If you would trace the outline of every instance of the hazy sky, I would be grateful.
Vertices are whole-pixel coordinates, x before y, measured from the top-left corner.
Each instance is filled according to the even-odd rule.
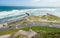
[[[0,0],[0,6],[48,6],[51,7],[49,6],[54,7],[60,7],[60,0]]]

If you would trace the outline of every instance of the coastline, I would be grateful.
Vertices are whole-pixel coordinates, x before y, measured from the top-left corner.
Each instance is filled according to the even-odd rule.
[[[3,25],[8,26],[11,24],[16,23],[14,22],[19,22],[25,19],[27,16],[25,16],[23,17],[12,20],[7,21],[7,22],[0,23],[0,28],[4,27],[3,26]]]
[[[60,23],[60,20],[53,20],[53,21],[47,19],[47,17],[50,18],[48,17],[49,15],[45,15],[46,17],[45,17],[46,19],[43,19],[44,17],[43,17],[44,15],[43,16],[34,16],[29,14],[29,15],[27,14],[27,15],[20,18],[18,18],[13,20],[9,20],[9,21],[0,24],[0,28],[4,26],[9,26],[10,24],[13,24],[17,22],[24,21],[24,19],[26,19],[26,21],[28,21],[34,23],[34,21],[37,21],[37,22],[43,22],[44,23],[45,22],[45,23],[51,23],[52,22],[52,25],[53,23]],[[52,16],[52,17],[55,17],[55,16]],[[58,19],[58,17],[56,17]],[[51,16],[51,15],[50,16]],[[28,19],[29,18],[29,19]],[[31,19],[31,20],[30,20]]]

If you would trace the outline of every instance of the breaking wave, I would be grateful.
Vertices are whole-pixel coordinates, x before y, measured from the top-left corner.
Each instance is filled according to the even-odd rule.
[[[43,15],[47,13],[48,13],[58,16],[60,15],[60,10],[59,12],[60,9],[56,9],[50,8],[52,9],[48,8],[42,8],[38,9],[30,9],[18,10],[6,11],[4,11],[0,12],[0,22],[3,22],[9,20],[20,18],[24,16],[26,16],[25,12],[26,13],[28,13],[32,15]]]

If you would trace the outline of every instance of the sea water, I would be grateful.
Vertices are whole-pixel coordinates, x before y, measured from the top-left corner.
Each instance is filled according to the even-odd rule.
[[[52,14],[56,16],[60,17],[60,8],[58,7],[31,7],[19,6],[0,6],[0,22],[5,22],[11,20],[18,19],[16,18],[21,18],[27,15],[24,13],[28,13],[32,15],[38,16],[48,14],[46,13]]]

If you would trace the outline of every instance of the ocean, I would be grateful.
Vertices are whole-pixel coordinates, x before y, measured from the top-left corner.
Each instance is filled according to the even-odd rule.
[[[37,16],[42,15],[48,14],[46,13],[52,14],[56,16],[60,17],[60,8],[58,7],[32,7],[20,6],[0,6],[0,23],[10,21],[8,20],[12,20],[24,17],[25,16],[27,15],[24,13],[29,13],[29,14]]]

